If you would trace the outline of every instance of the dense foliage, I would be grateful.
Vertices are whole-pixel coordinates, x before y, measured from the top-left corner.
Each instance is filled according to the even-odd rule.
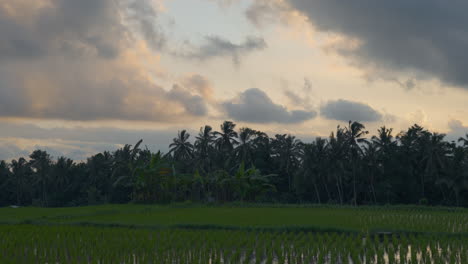
[[[54,161],[46,151],[36,150],[28,157],[0,163],[0,205],[70,206],[109,203],[141,202],[146,203],[164,203],[190,200],[196,202],[260,202],[356,204],[418,204],[468,206],[468,135],[457,142],[449,142],[444,139],[445,135],[428,131],[417,124],[394,136],[392,129],[381,127],[377,135],[369,138],[364,125],[351,121],[347,127],[340,127],[327,138],[316,138],[312,143],[305,143],[290,135],[276,135],[272,138],[262,132],[247,128],[237,129],[233,122],[225,121],[217,132],[209,126],[202,127],[193,144],[186,130],[180,132],[170,145],[170,151],[165,155],[140,148],[141,141],[133,146],[127,145],[113,152],[99,153],[82,162],[75,162],[63,156]]]

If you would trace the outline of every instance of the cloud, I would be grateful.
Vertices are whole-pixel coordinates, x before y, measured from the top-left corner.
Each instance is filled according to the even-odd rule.
[[[447,134],[447,140],[452,141],[458,142],[458,139],[461,137],[466,138],[468,134],[468,126],[464,125],[460,120],[453,119],[451,120],[450,120],[448,124],[449,130]]]
[[[145,40],[149,43],[153,50],[160,51],[165,45],[167,41],[164,33],[161,27],[157,23],[158,13],[152,5],[147,1],[143,1],[139,0],[137,1],[133,1],[129,6],[130,11],[128,17],[131,22],[139,29]]]
[[[267,45],[264,39],[260,37],[248,37],[241,43],[237,44],[218,36],[212,35],[214,36],[205,36],[203,43],[199,46],[195,46],[189,47],[189,50],[178,54],[180,56],[193,59],[202,60],[202,61],[222,57],[227,57],[232,58],[232,60],[235,65],[239,65],[241,58],[255,51],[259,50],[263,50],[267,48]]]
[[[142,4],[127,6],[124,1],[103,0],[99,1],[91,0],[76,1],[72,0],[56,0],[31,2],[26,0],[0,2],[0,54],[0,59],[28,59],[46,56],[62,56],[85,55],[98,56],[110,59],[116,57],[131,40],[128,35],[129,31],[121,17],[125,10],[130,10]],[[139,17],[138,22],[143,20]]]
[[[192,95],[189,93],[187,93],[187,90],[178,85],[174,85],[170,92],[168,94],[168,98],[181,102],[185,107],[187,111],[188,112],[196,116],[203,116],[207,114],[207,107],[204,100],[201,96],[197,95]]]
[[[239,95],[239,97],[233,100],[223,103],[222,106],[227,113],[229,117],[237,121],[242,121],[254,123],[300,123],[315,118],[316,114],[316,111],[296,110],[290,111],[283,106],[276,104],[270,99],[266,93],[261,90],[256,88],[252,88],[245,91]]]
[[[449,3],[440,0],[412,1],[401,0],[376,2],[372,0],[344,1],[332,0],[285,0],[291,7],[307,16],[311,24],[319,31],[345,35],[350,43],[352,39],[357,41],[353,48],[333,47],[336,51],[362,66],[377,67],[398,73],[402,72],[418,74],[422,73],[428,78],[435,77],[445,83],[468,88],[468,76],[465,71],[468,66],[468,55],[465,51],[468,41],[468,18],[463,11],[468,9],[468,2],[461,0],[456,0]],[[413,87],[413,83],[406,83],[407,88]]]
[[[181,81],[182,85],[183,85],[192,92],[196,93],[202,96],[205,100],[210,101],[211,101],[215,98],[213,98],[214,94],[214,90],[210,81],[206,78],[205,77],[198,74],[193,74],[188,76],[187,76]]]
[[[168,91],[146,79],[142,78],[139,72],[132,69],[122,69],[112,64],[107,68],[82,62],[61,64],[55,61],[48,64],[49,68],[41,69],[40,65],[31,64],[2,70],[0,66],[0,94],[0,116],[6,117],[36,118],[74,120],[134,120],[176,122],[204,115],[204,101],[202,97],[180,86],[176,85]],[[19,73],[25,74],[22,79],[18,79]],[[101,76],[94,76],[97,72]],[[54,71],[60,74],[53,75]]]
[[[206,112],[204,99],[195,91],[178,84],[169,90],[165,89],[153,80],[160,74],[159,57],[157,52],[164,48],[165,37],[158,25],[158,11],[149,0],[58,0],[38,1],[18,0],[0,2],[0,117],[32,118],[74,120],[138,120],[162,122],[180,122],[203,116]]]
[[[312,92],[312,84],[310,80],[306,78],[304,80],[304,85],[301,90],[302,94],[297,93],[292,90],[287,88],[287,84],[284,90],[284,94],[286,97],[293,105],[302,107],[305,109],[311,109],[313,108],[310,95]]]
[[[322,116],[328,119],[342,121],[350,121],[369,122],[382,121],[383,115],[366,104],[341,99],[334,101],[330,101],[321,106],[320,110]]]

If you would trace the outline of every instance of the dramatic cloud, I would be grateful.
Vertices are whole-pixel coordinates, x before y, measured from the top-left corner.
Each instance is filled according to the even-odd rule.
[[[136,120],[174,122],[192,119],[207,114],[202,91],[176,84],[168,91],[154,82],[154,76],[158,76],[159,56],[154,52],[161,49],[166,41],[158,24],[158,11],[149,0],[85,0],[81,1],[69,0],[30,1],[20,0],[0,3],[0,116],[9,117],[78,120]]]
[[[192,116],[203,116],[206,112],[205,101],[201,96],[181,86],[176,85],[168,91],[139,76],[137,71],[132,77],[133,71],[115,68],[104,69],[84,63],[70,63],[65,66],[68,70],[63,70],[54,62],[46,69],[40,69],[40,65],[24,65],[17,71],[26,70],[25,76],[20,80],[15,72],[8,73],[16,68],[4,69],[0,66],[0,76],[3,80],[0,84],[0,116],[9,117],[36,118],[46,118],[73,120],[98,120],[102,119],[121,120],[172,121],[178,121],[190,118]],[[97,72],[104,74],[109,74],[110,78],[95,79],[91,76]],[[53,77],[53,70],[61,74]],[[114,75],[120,71],[122,75],[118,76]],[[115,73],[107,72],[114,69]]]
[[[156,12],[147,1],[82,0],[78,1],[70,0],[29,1],[24,0],[1,2],[0,7],[0,59],[28,59],[46,56],[99,56],[105,58],[114,58],[128,45],[134,40],[130,33],[131,29],[126,25],[131,22],[138,24],[142,30],[143,35],[149,39],[163,39],[162,35],[156,30],[156,26],[147,21],[151,20],[156,21]],[[151,41],[151,45],[162,41]],[[140,15],[133,15],[136,11]]]
[[[309,19],[313,26],[320,31],[341,34],[349,38],[346,42],[351,43],[349,39],[357,41],[352,49],[338,46],[334,49],[342,54],[349,57],[356,63],[370,66],[375,65],[388,71],[424,73],[429,77],[435,77],[446,83],[461,86],[468,88],[468,76],[466,72],[468,65],[468,55],[465,51],[468,44],[468,17],[463,10],[468,10],[468,2],[461,0],[447,2],[438,0],[416,1],[397,0],[391,1],[360,0],[354,1],[324,0],[285,0],[295,9],[304,13]],[[408,83],[408,88],[412,87],[412,83]]]
[[[290,111],[283,106],[276,104],[270,99],[266,93],[259,89],[253,88],[247,90],[240,94],[239,98],[222,104],[229,117],[238,121],[242,121],[254,123],[300,123],[312,119],[317,115],[315,111],[296,110]]]
[[[189,51],[179,54],[184,57],[196,59],[201,60],[207,60],[220,57],[230,57],[235,65],[239,65],[240,63],[241,57],[245,56],[255,51],[265,49],[267,45],[264,39],[259,37],[247,37],[243,43],[237,44],[218,36],[206,36],[201,46],[195,47],[190,47]]]
[[[368,105],[362,103],[344,100],[341,99],[336,101],[330,101],[321,106],[320,110],[322,116],[328,119],[342,121],[349,121],[372,122],[379,121],[383,118],[382,114],[372,108]]]

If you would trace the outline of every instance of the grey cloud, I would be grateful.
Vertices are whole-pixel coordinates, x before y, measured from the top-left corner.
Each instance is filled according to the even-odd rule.
[[[121,71],[113,65],[109,65],[109,69],[95,68],[95,66],[80,62],[63,64],[54,62],[52,63],[43,63],[50,68],[42,67],[38,65],[21,64],[16,67],[5,68],[0,65],[0,116],[5,117],[37,118],[75,120],[138,120],[168,122],[176,122],[186,120],[204,115],[206,111],[205,100],[197,93],[181,87],[167,91],[161,87],[139,77],[137,73],[125,70]],[[96,80],[96,74],[118,74],[110,79]]]
[[[204,100],[194,91],[167,91],[160,86],[147,79],[147,69],[142,64],[137,64],[139,47],[134,46],[137,35],[142,37],[153,50],[163,47],[164,36],[157,27],[158,12],[152,6],[148,0],[51,0],[49,5],[40,5],[43,1],[16,0],[10,3],[0,3],[0,117],[42,118],[49,119],[82,120],[137,120],[175,122],[201,116],[205,113]]]
[[[366,104],[341,99],[334,101],[330,101],[321,106],[320,110],[322,116],[328,119],[342,121],[350,121],[373,122],[382,120],[383,115]]]
[[[0,58],[16,59],[21,58],[35,58],[45,56],[95,55],[109,59],[115,58],[123,49],[132,43],[136,34],[141,34],[149,45],[159,50],[165,42],[165,36],[157,24],[157,12],[147,0],[79,0],[51,0],[49,5],[40,6],[40,2],[33,4],[25,0],[19,0],[6,4],[0,4]],[[129,27],[133,23],[133,28]]]
[[[466,126],[459,120],[453,119],[451,120],[450,120],[448,124],[449,130],[447,134],[447,140],[452,141],[458,142],[458,139],[461,137],[467,138],[466,137],[468,134],[468,126]]]
[[[108,58],[114,57],[119,53],[124,37],[125,28],[119,19],[119,10],[116,6],[115,1],[109,0],[96,1],[92,0],[75,1],[71,0],[52,0],[50,6],[46,5],[41,7],[37,4],[28,3],[29,7],[25,5],[23,0],[19,0],[8,4],[0,4],[0,41],[0,58],[14,59],[23,58],[33,58],[56,55],[67,55],[72,49],[76,53],[84,54],[91,51],[98,55]]]
[[[278,8],[298,10],[306,15],[311,23],[320,31],[342,34],[359,40],[362,44],[356,49],[348,49],[338,46],[333,48],[338,52],[347,57],[354,63],[371,68],[382,68],[397,74],[402,71],[408,73],[417,75],[422,74],[429,78],[435,77],[445,83],[468,88],[468,75],[465,71],[468,67],[468,55],[465,51],[468,44],[468,17],[465,12],[468,8],[468,2],[463,0],[446,1],[438,0],[418,0],[412,1],[402,0],[386,1],[364,0],[351,1],[331,0],[285,0],[290,7],[278,4],[272,8],[268,5],[255,4],[252,8],[257,12],[251,11],[251,16],[260,20],[265,13],[278,12]],[[259,0],[255,2],[280,2],[284,1],[264,1]]]
[[[146,1],[137,0],[131,3],[129,6],[131,13],[130,17],[132,21],[134,21],[137,26],[145,39],[150,45],[154,50],[161,50],[165,45],[167,40],[163,31],[160,26],[156,23],[158,15],[155,9]]]
[[[196,95],[192,95],[189,93],[184,89],[178,85],[174,85],[172,89],[168,94],[168,98],[179,101],[184,105],[189,113],[192,114],[196,116],[203,116],[207,114],[207,108],[206,104],[204,100],[201,96]]]
[[[192,50],[184,53],[181,55],[184,57],[202,60],[207,60],[219,57],[228,57],[232,58],[234,64],[239,65],[242,57],[245,56],[254,51],[266,49],[267,45],[264,39],[259,37],[247,37],[243,43],[237,44],[218,36],[206,36],[203,43],[200,47],[193,47]]]
[[[199,94],[206,100],[211,100],[213,96],[214,91],[212,85],[209,80],[202,76],[198,74],[194,74],[185,78],[182,80],[182,84],[187,88],[194,92]]]
[[[266,93],[261,90],[256,88],[252,88],[247,90],[240,94],[239,98],[231,101],[225,102],[222,105],[229,117],[238,121],[242,121],[256,123],[300,123],[315,118],[317,112],[313,111],[297,110],[289,111],[283,106],[276,104],[270,99]]]

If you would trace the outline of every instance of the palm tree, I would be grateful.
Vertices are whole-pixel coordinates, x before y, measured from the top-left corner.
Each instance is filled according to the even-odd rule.
[[[194,145],[194,149],[197,154],[197,162],[199,167],[202,171],[206,173],[210,168],[210,154],[212,151],[212,145],[215,137],[212,131],[212,127],[207,125],[199,129],[200,131],[197,137]]]
[[[378,129],[378,135],[372,137],[372,141],[378,149],[384,153],[388,152],[391,147],[396,146],[396,141],[393,140],[393,134],[392,136],[393,129],[388,129],[384,126]]]
[[[17,160],[12,160],[12,161],[10,165],[12,171],[12,175],[13,185],[15,189],[16,203],[18,205],[22,205],[24,201],[23,200],[23,199],[25,195],[26,189],[28,186],[28,177],[29,177],[31,173],[31,169],[29,164],[24,158],[20,158]]]
[[[217,137],[215,141],[215,144],[220,150],[231,151],[233,150],[234,146],[238,144],[238,142],[236,139],[238,136],[237,132],[234,131],[236,125],[233,122],[229,121],[224,121],[224,123],[220,126],[221,130],[221,132],[215,131],[214,134]]]
[[[447,175],[438,181],[439,184],[444,184],[450,191],[454,193],[456,204],[454,205],[459,206],[460,204],[460,196],[464,190],[468,190],[468,168],[467,153],[465,148],[461,146],[457,146],[454,141],[451,145],[450,143],[451,150],[450,152],[452,157],[448,161],[447,171]]]
[[[86,168],[89,176],[88,181],[88,190],[87,190],[90,195],[93,191],[94,193],[93,197],[87,197],[95,201],[92,201],[93,204],[100,194],[104,200],[104,201],[108,201],[111,194],[111,188],[112,182],[110,182],[113,172],[112,166],[114,161],[112,154],[106,151],[107,152],[97,154],[87,159]],[[97,193],[99,189],[100,193]]]
[[[253,158],[255,147],[255,140],[258,136],[262,136],[265,134],[264,133],[256,131],[252,129],[248,128],[241,128],[239,134],[239,144],[234,150],[234,155],[238,158],[239,162],[239,164],[243,162],[244,163],[250,166],[251,166],[253,162]]]
[[[368,177],[368,182],[369,186],[372,196],[372,200],[375,205],[377,202],[377,198],[375,185],[377,180],[377,176],[382,168],[381,164],[379,161],[378,149],[378,145],[373,141],[371,142],[366,142],[364,146],[364,153],[362,158],[363,166]]]
[[[52,165],[50,173],[50,190],[51,196],[50,201],[52,206],[61,206],[65,205],[64,202],[66,196],[68,192],[72,187],[71,185],[71,181],[74,164],[73,160],[67,158],[62,156],[58,158],[56,162]]]
[[[216,131],[213,133],[216,137],[215,141],[215,145],[219,153],[220,162],[224,165],[225,169],[229,165],[230,157],[234,148],[238,143],[237,139],[238,135],[236,131],[234,130],[236,125],[230,121],[224,121],[220,128],[221,128],[221,132]]]
[[[344,162],[346,159],[346,139],[345,130],[339,126],[337,127],[336,133],[331,133],[329,137],[328,145],[329,167],[329,173],[335,178],[338,195],[339,200],[340,204],[343,204],[344,198],[344,191],[343,176],[346,172]]]
[[[139,146],[140,146],[143,140],[139,140],[136,145],[132,149],[132,145],[127,144],[122,148],[114,152],[114,156],[113,160],[112,169],[113,187],[121,187],[120,193],[114,188],[117,194],[118,202],[127,202],[130,197],[130,200],[134,199],[135,191],[135,172],[139,165],[138,162],[138,156],[140,152]]]
[[[365,130],[365,126],[359,122],[355,122],[349,121],[348,127],[344,130],[347,138],[347,147],[350,152],[351,160],[352,173],[353,183],[353,200],[355,207],[357,204],[357,192],[356,187],[357,181],[356,176],[357,178],[357,166],[359,157],[363,154],[360,144],[367,140],[361,137],[366,136],[369,132]]]
[[[11,179],[12,181],[11,173],[9,168],[9,164],[8,164],[3,160],[1,160],[0,163],[0,206],[1,206],[8,203],[12,196],[11,193],[13,189],[11,185]]]
[[[47,195],[49,184],[49,170],[51,166],[52,162],[49,154],[45,151],[39,150],[35,150],[30,156],[30,165],[35,171],[36,178],[37,183],[40,187],[41,193],[41,206],[48,206],[48,199]]]
[[[436,182],[440,180],[441,172],[445,171],[446,159],[447,155],[449,152],[449,146],[446,141],[444,143],[445,134],[434,133],[430,133],[425,134],[424,141],[422,142],[423,156],[421,161],[424,165],[424,171],[422,174],[423,197],[425,196],[424,189],[424,185],[428,179],[432,179],[432,182]],[[443,190],[441,189],[442,194],[445,201],[445,195]]]
[[[302,151],[302,142],[293,136],[284,134],[282,135],[277,134],[273,140],[272,143],[273,156],[275,157],[279,164],[280,170],[286,174],[288,183],[288,191],[291,192],[292,188],[292,176],[293,172],[298,165],[299,161],[299,157]]]
[[[423,157],[424,150],[424,146],[428,140],[430,132],[426,130],[422,127],[416,124],[415,124],[406,131],[400,133],[397,137],[400,143],[399,150],[400,155],[398,157],[402,169],[400,172],[406,179],[405,185],[410,187],[406,190],[411,190],[411,184],[419,185],[421,191],[419,201],[426,199],[425,184],[425,167],[421,161]],[[414,180],[414,183],[409,182]]]
[[[193,150],[194,148],[192,143],[188,141],[190,134],[185,130],[183,130],[178,132],[178,136],[177,137],[173,139],[173,143],[169,144],[170,150],[168,154],[173,154],[174,160],[179,161],[185,161],[189,160],[193,158]]]
[[[320,205],[321,201],[320,192],[318,186],[322,178],[323,166],[326,162],[326,151],[325,147],[326,141],[318,137],[313,143],[309,144],[304,144],[301,160],[302,162],[298,177],[299,177],[300,181],[296,183],[296,190],[301,190],[305,193],[310,187],[310,181],[315,191],[317,201]]]

